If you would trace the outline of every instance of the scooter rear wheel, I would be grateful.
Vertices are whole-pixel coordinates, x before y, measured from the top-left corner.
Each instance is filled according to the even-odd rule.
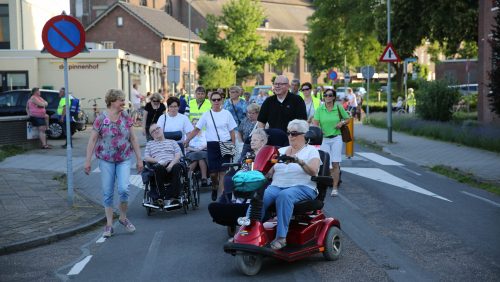
[[[236,265],[239,271],[244,274],[248,276],[252,276],[257,274],[260,270],[262,265],[262,261],[263,259],[261,255],[252,254],[246,253],[241,253],[236,255]]]
[[[326,260],[333,261],[337,260],[340,256],[342,249],[341,231],[338,227],[334,226],[332,226],[328,231],[324,244],[325,249],[323,253],[323,255]]]

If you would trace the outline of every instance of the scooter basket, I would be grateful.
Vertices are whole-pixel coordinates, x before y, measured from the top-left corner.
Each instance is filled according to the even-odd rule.
[[[234,192],[235,196],[245,198],[250,198],[256,190],[260,189],[264,185],[267,183],[267,179],[265,177],[261,172],[257,171],[239,171],[234,175],[232,179],[234,184]]]

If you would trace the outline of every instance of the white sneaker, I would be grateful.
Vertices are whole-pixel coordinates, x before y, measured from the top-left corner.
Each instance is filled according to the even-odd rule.
[[[338,195],[338,189],[332,189],[332,191],[330,195],[333,197],[339,196]]]

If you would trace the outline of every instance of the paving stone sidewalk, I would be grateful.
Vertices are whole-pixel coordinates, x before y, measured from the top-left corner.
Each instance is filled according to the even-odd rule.
[[[76,192],[74,198],[74,206],[70,207],[67,200],[67,187],[57,179],[62,173],[34,170],[10,169],[0,169],[0,226],[0,255],[25,249],[31,247],[52,242],[71,235],[100,221],[104,218],[102,207]]]
[[[388,143],[388,138],[387,129],[383,129],[356,123],[354,129],[354,135],[355,139],[362,139],[382,146],[384,151],[390,154],[420,165],[425,166],[444,165],[450,167],[459,169],[461,171],[471,173],[480,179],[496,183],[500,183],[500,154],[457,144],[439,141],[411,135],[395,131],[392,132],[392,139],[393,143]]]

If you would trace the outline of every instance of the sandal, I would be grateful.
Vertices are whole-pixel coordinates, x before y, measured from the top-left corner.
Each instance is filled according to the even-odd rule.
[[[42,149],[51,149],[52,147],[48,145],[45,145],[40,148]]]
[[[283,248],[287,245],[286,240],[286,238],[280,238],[282,239],[277,239],[273,240],[270,244],[271,249],[275,250],[279,250]]]

